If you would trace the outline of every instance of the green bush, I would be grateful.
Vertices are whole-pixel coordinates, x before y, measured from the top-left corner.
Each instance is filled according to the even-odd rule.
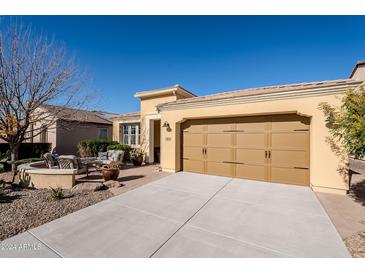
[[[51,144],[49,143],[21,143],[19,149],[18,158],[21,159],[33,158],[40,157],[45,153],[49,152],[51,149]],[[3,154],[7,153],[8,150],[10,152],[10,147],[8,143],[0,143],[0,153]],[[10,154],[9,155],[9,161],[10,159]]]
[[[95,140],[83,140],[81,141],[80,141],[77,147],[78,147],[78,153],[79,153],[81,157],[96,157],[98,156],[98,152],[103,152],[107,151],[107,147],[111,145],[115,145],[119,143],[115,141]]]
[[[128,145],[118,143],[118,144],[109,145],[107,148],[107,150],[120,150],[124,151],[124,154],[123,161],[130,161],[130,153],[132,149],[132,147]]]
[[[7,151],[3,153],[0,151],[0,161],[1,163],[6,162],[10,160],[11,153],[10,150],[7,150]]]
[[[340,155],[343,154],[352,156],[356,158],[361,158],[365,157],[365,88],[363,87],[358,90],[348,90],[345,95],[341,100],[341,107],[332,106],[326,102],[322,102],[319,107],[323,112],[326,118],[327,125],[329,128],[331,134],[330,138],[326,138],[330,144],[332,149]]]
[[[1,150],[0,153],[0,173],[3,172],[7,171],[10,167],[10,166],[8,162],[10,159],[10,150],[5,151],[7,152],[1,153]]]
[[[42,159],[40,158],[29,158],[27,159],[23,159],[15,161],[15,163],[17,166],[23,164],[31,163],[33,162],[42,161]]]

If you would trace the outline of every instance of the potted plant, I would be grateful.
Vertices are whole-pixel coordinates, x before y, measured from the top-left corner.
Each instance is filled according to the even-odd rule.
[[[118,178],[119,174],[119,164],[115,162],[111,162],[111,163],[107,165],[103,165],[101,169],[101,173],[103,177],[104,181],[115,180]]]
[[[141,166],[143,162],[145,153],[141,148],[136,148],[132,150],[130,154],[132,162],[134,166]]]

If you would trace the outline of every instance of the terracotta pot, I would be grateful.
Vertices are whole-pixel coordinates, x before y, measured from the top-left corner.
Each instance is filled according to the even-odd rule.
[[[133,157],[132,160],[133,165],[136,166],[141,166],[143,162],[143,157]]]
[[[119,168],[114,168],[102,167],[101,172],[102,175],[104,179],[104,181],[115,180],[118,178],[119,172]]]

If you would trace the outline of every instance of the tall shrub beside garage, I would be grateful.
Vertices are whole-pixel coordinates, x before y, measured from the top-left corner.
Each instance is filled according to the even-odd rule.
[[[323,112],[326,118],[327,125],[330,131],[331,136],[327,139],[331,146],[336,152],[339,155],[343,155],[353,157],[356,159],[363,159],[365,156],[365,88],[361,87],[357,89],[349,89],[341,100],[341,105],[337,107],[332,106],[326,102],[320,103],[319,107]]]

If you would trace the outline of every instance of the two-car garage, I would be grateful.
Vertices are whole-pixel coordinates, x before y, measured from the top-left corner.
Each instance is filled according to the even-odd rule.
[[[293,114],[280,115],[252,116],[241,117],[198,119],[188,120],[181,124],[182,138],[181,142],[182,160],[182,169],[186,171],[223,176],[243,178],[273,182],[303,185],[309,185],[309,160],[310,118]]]

